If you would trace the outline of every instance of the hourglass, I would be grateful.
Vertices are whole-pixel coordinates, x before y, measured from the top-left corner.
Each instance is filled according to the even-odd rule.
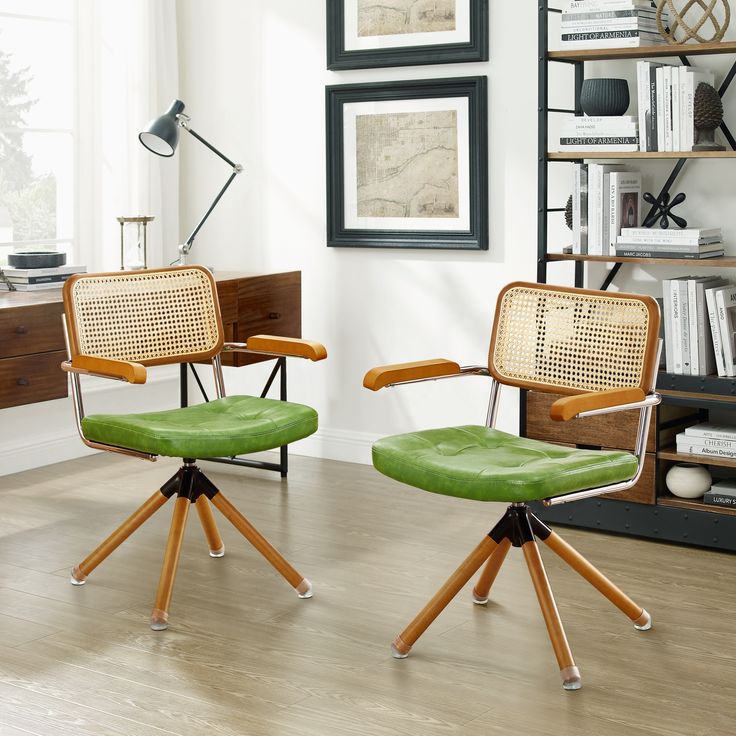
[[[151,216],[139,216],[135,217],[117,217],[121,227],[120,246],[120,270],[139,270],[147,268],[147,224],[155,219]]]

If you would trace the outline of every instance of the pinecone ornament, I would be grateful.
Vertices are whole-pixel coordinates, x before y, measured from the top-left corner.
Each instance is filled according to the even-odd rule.
[[[573,196],[569,195],[566,205],[564,210],[565,222],[568,228],[571,230],[573,229]]]
[[[725,150],[724,146],[715,142],[715,131],[721,124],[723,117],[723,107],[721,99],[714,87],[701,81],[697,87],[694,98],[694,124],[696,131],[696,143],[692,149],[697,151],[714,150]]]

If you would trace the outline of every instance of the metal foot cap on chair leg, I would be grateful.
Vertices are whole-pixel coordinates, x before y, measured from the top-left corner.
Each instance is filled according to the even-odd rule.
[[[313,595],[313,589],[312,585],[308,579],[304,578],[301,582],[296,588],[297,593],[299,598],[304,599],[310,599]]]
[[[560,670],[560,674],[563,682],[563,688],[566,690],[579,690],[582,686],[582,684],[579,669],[575,666],[569,666]]]
[[[87,580],[87,576],[81,570],[79,566],[76,566],[72,569],[71,574],[70,581],[72,585],[80,586],[85,584]]]
[[[474,604],[483,605],[487,604],[488,600],[488,596],[483,597],[478,594],[474,588],[472,593],[473,599]]]
[[[209,555],[214,558],[220,558],[224,556],[225,552],[225,547],[223,544],[219,549],[213,550],[209,550]]]
[[[154,608],[152,612],[150,626],[153,631],[162,631],[168,629],[168,613],[159,609]]]
[[[407,658],[409,653],[411,649],[411,646],[405,644],[401,638],[398,635],[391,644],[391,648],[392,656],[397,659],[402,659]]]
[[[652,618],[650,614],[643,608],[641,615],[633,622],[635,629],[642,631],[646,631],[652,628]]]

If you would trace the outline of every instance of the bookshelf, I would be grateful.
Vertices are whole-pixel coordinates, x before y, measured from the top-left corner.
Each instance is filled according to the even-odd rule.
[[[614,499],[604,496],[551,507],[536,506],[535,510],[543,519],[555,523],[728,550],[736,552],[736,509],[704,505],[702,501],[677,498],[666,490],[664,478],[673,462],[694,462],[716,468],[736,469],[736,460],[708,457],[704,464],[702,456],[678,453],[674,445],[674,434],[685,426],[705,419],[711,410],[733,411],[736,425],[736,378],[674,375],[661,371],[656,385],[664,400],[654,415],[650,431],[654,437],[651,456],[655,471],[649,474],[649,488],[636,487]],[[548,0],[538,2],[538,234],[537,281],[545,284],[549,265],[567,262],[573,264],[575,286],[586,286],[585,263],[612,263],[600,289],[607,289],[623,265],[630,264],[664,267],[711,268],[736,268],[736,257],[725,256],[707,259],[649,258],[581,255],[549,250],[548,221],[550,213],[562,213],[562,208],[549,203],[549,167],[558,163],[587,160],[671,160],[674,165],[659,194],[669,191],[685,165],[699,160],[736,158],[736,141],[724,123],[722,130],[733,151],[648,152],[590,151],[556,152],[549,150],[549,116],[551,112],[581,115],[580,96],[586,62],[670,58],[689,64],[689,57],[736,54],[736,42],[554,51],[548,50],[549,16],[561,10],[549,6]],[[575,100],[573,109],[561,109],[549,104],[549,72],[551,64],[570,65],[574,70]],[[528,426],[538,432],[540,417],[529,413],[536,404],[523,393],[521,403],[521,431],[525,434]],[[736,75],[735,61],[718,91],[722,96]],[[606,437],[607,429],[601,427],[601,438]],[[555,266],[555,279],[563,266]]]

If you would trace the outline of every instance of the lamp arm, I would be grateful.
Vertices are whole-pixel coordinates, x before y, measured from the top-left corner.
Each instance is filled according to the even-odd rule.
[[[187,238],[179,248],[181,256],[186,256],[192,248],[193,242],[200,229],[216,206],[223,195],[237,175],[242,172],[243,168],[240,164],[236,164],[201,136],[188,126],[188,120],[184,119],[184,116],[179,116],[179,125],[186,130],[210,150],[231,166],[233,170],[230,176],[209,207],[203,216]]]

